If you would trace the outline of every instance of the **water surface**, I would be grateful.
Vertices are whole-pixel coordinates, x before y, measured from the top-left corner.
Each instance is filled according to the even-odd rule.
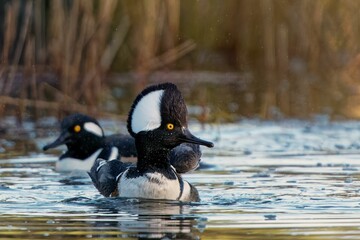
[[[207,166],[183,176],[198,188],[202,199],[201,203],[182,203],[174,201],[159,201],[113,198],[104,198],[98,193],[85,173],[58,173],[53,170],[57,155],[46,155],[35,149],[25,156],[10,157],[0,160],[0,239],[62,239],[115,238],[119,237],[132,239],[143,238],[214,239],[337,239],[360,239],[360,124],[355,122],[331,123],[326,121],[306,122],[297,121],[265,122],[250,120],[234,124],[212,125],[201,126],[194,123],[189,126],[197,136],[214,141],[216,146],[213,150],[203,148],[203,161]],[[49,138],[35,138],[35,145],[40,146]]]

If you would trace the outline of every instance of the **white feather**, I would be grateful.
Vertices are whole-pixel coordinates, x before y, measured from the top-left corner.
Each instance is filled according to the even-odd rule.
[[[67,172],[76,170],[89,171],[92,166],[100,153],[102,150],[103,149],[98,149],[97,151],[87,158],[88,159],[83,160],[72,158],[64,158],[56,162],[56,168],[55,166],[56,171]]]
[[[103,136],[103,132],[101,128],[101,127],[96,124],[92,122],[87,122],[84,124],[84,128],[85,130],[94,134],[101,137]]]
[[[103,166],[108,162],[105,160],[101,160],[99,163],[98,167],[96,168],[96,172],[98,172],[101,168]],[[100,161],[100,158],[99,159]]]
[[[163,175],[159,173],[148,173],[142,176],[135,178],[126,179],[127,170],[121,177],[118,184],[119,196],[122,197],[146,198],[153,199],[161,199],[176,200],[179,196],[180,191],[180,187],[179,182],[177,178],[172,180],[167,178]],[[152,179],[153,181],[149,180]]]
[[[188,182],[184,180],[184,184],[183,191],[181,198],[178,200],[183,201],[191,201],[191,199],[189,199],[190,195],[190,189],[191,189],[189,184]]]
[[[158,91],[151,92],[140,99],[140,100],[136,105],[132,114],[131,119],[132,119],[131,124],[132,131],[135,133],[142,131],[146,131],[153,130],[157,128],[161,125],[161,117],[160,108],[161,98],[165,90],[156,90]]]
[[[117,159],[119,152],[118,148],[116,147],[112,147],[111,149],[111,153],[108,159],[109,160],[113,160]]]

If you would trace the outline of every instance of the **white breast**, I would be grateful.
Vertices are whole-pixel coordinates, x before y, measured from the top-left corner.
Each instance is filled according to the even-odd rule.
[[[78,170],[85,171],[89,171],[92,166],[93,166],[94,162],[95,161],[102,150],[102,149],[103,148],[99,149],[90,156],[87,159],[83,160],[72,158],[64,158],[56,162],[56,165],[55,170],[57,171],[64,172]]]
[[[175,200],[179,197],[180,191],[179,179],[169,179],[165,177],[159,173],[148,173],[142,176],[135,178],[127,179],[126,176],[128,170],[120,177],[118,187],[120,197],[148,198],[149,199],[162,199]]]

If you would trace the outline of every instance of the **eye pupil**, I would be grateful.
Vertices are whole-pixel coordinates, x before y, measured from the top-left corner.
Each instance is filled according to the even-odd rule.
[[[74,128],[75,133],[76,132],[80,132],[81,128],[79,125],[76,125]]]
[[[173,130],[174,129],[174,125],[170,123],[168,124],[167,125],[167,129],[169,130]]]

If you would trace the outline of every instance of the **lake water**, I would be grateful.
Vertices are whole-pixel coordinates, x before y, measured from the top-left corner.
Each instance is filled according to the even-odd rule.
[[[245,120],[235,124],[207,125],[203,127],[195,123],[189,124],[192,132],[202,138],[214,141],[216,148],[210,149],[203,148],[202,168],[183,176],[199,190],[202,201],[198,203],[181,203],[174,201],[156,201],[132,199],[105,198],[98,194],[86,174],[73,173],[68,174],[54,172],[54,164],[57,158],[56,154],[44,155],[40,150],[30,150],[27,156],[6,157],[6,151],[0,161],[0,239],[58,239],[121,238],[136,239],[141,238],[188,239],[360,239],[360,122],[344,122],[330,123],[323,119],[312,122],[295,121],[265,122],[254,120]],[[35,138],[37,149],[55,137],[56,133],[49,137]]]

